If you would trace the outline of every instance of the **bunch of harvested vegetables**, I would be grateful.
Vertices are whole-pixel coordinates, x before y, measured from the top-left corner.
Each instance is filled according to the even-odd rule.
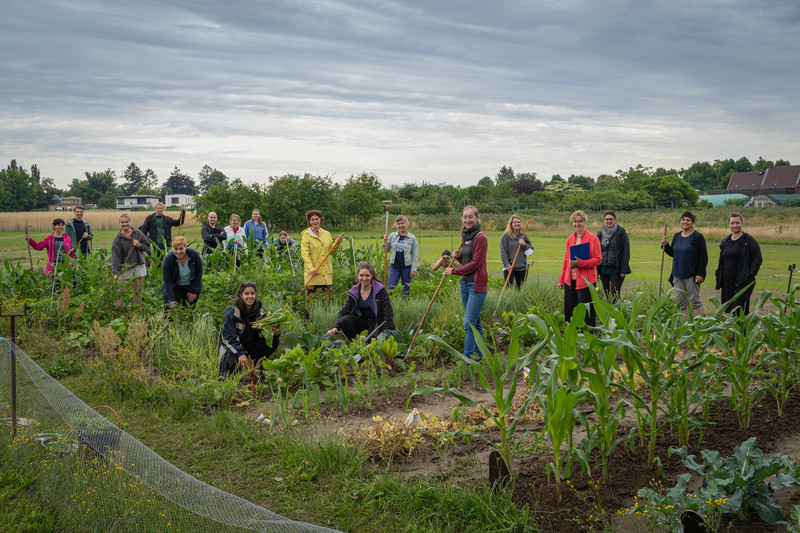
[[[264,317],[252,323],[251,326],[258,329],[265,329],[275,327],[284,324],[289,324],[294,319],[294,315],[287,309],[283,307],[280,307],[273,310],[268,310]],[[268,334],[265,338],[269,346],[271,346],[272,340],[272,336]]]

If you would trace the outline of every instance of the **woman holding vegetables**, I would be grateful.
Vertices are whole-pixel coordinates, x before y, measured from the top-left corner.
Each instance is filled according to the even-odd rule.
[[[260,367],[263,359],[270,357],[277,349],[280,339],[280,324],[272,325],[272,344],[268,345],[259,326],[267,316],[266,312],[257,298],[256,284],[252,281],[244,281],[239,286],[233,307],[227,308],[225,312],[224,321],[218,344],[219,369],[220,375],[224,377],[237,368],[246,369],[253,366]]]

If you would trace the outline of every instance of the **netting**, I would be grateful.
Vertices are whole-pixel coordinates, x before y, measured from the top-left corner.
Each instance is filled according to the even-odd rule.
[[[88,531],[208,531],[321,532],[334,530],[294,521],[204,483],[175,467],[139,441],[116,426],[57,382],[9,340],[0,361],[0,441],[6,449],[0,456],[18,470],[36,475],[38,489],[45,492],[46,498],[55,509],[61,521]],[[12,439],[11,406],[11,349],[15,353],[16,361],[17,435]],[[220,450],[220,460],[224,460],[224,450]]]

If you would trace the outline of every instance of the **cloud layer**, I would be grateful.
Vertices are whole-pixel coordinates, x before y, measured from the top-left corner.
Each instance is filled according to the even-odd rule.
[[[548,177],[553,173],[596,175],[637,164],[681,168],[699,160],[733,157],[800,159],[797,129],[800,41],[794,35],[800,19],[800,6],[794,1],[559,2],[273,0],[104,2],[97,0],[12,0],[0,22],[0,58],[5,76],[0,87],[0,163],[36,164],[61,187],[87,170],[123,169],[132,161],[165,179],[174,165],[194,176],[205,163],[251,182],[286,173],[334,174],[338,179],[363,170],[377,174],[385,184],[423,180],[468,185],[506,165]]]

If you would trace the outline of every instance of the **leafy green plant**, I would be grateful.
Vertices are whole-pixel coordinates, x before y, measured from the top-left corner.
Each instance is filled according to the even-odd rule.
[[[704,464],[697,464],[694,455],[688,455],[686,447],[669,450],[681,457],[683,465],[702,476],[703,480],[700,489],[695,493],[697,497],[706,500],[725,500],[722,513],[735,513],[742,519],[750,509],[755,509],[763,520],[770,524],[782,523],[784,518],[781,504],[774,497],[774,493],[782,489],[798,485],[797,475],[800,471],[797,462],[783,454],[773,453],[766,457],[757,445],[756,437],[752,437],[735,448],[732,455],[724,458],[718,451],[704,450],[700,453],[704,460]]]
[[[765,355],[765,363],[769,386],[769,390],[776,400],[779,416],[783,416],[784,409],[791,393],[797,386],[800,379],[800,369],[798,365],[798,356],[800,356],[800,310],[795,299],[796,292],[800,289],[800,285],[796,285],[786,298],[770,298],[777,309],[783,309],[783,312],[769,315],[763,322],[764,341],[768,349]]]
[[[522,438],[516,436],[518,423],[524,417],[528,407],[536,398],[538,391],[531,391],[516,411],[512,412],[513,403],[517,390],[517,384],[522,372],[534,362],[547,342],[546,338],[525,354],[520,345],[517,323],[513,322],[512,334],[506,358],[499,350],[489,350],[480,335],[475,331],[476,342],[483,357],[479,362],[464,356],[438,336],[433,335],[429,338],[457,360],[473,367],[477,372],[481,386],[491,394],[498,413],[493,413],[490,409],[454,388],[434,387],[425,385],[417,388],[411,396],[447,392],[469,407],[480,407],[486,417],[494,423],[500,433],[500,443],[488,442],[499,452],[509,468]]]

